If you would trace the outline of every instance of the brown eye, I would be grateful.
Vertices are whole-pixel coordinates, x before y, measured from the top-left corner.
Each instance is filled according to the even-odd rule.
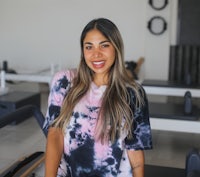
[[[111,45],[107,44],[103,44],[102,43],[101,48],[107,48]]]
[[[85,46],[86,51],[87,50],[91,50],[92,48],[92,46]]]

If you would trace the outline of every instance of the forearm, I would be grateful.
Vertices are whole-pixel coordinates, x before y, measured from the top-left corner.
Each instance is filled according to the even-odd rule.
[[[144,164],[138,164],[137,166],[133,167],[132,171],[133,175],[133,177],[144,177]]]
[[[63,148],[64,142],[63,144],[64,138],[63,140],[63,135],[60,129],[52,128],[50,128],[48,133],[47,140],[46,149],[45,166],[45,177],[56,177],[58,169],[63,152]]]
[[[144,152],[140,150],[138,151],[131,150],[127,151],[130,163],[132,168],[132,172],[134,177],[144,177]]]

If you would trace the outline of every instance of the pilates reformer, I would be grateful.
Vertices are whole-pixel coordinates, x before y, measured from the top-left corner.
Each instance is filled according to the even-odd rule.
[[[19,159],[10,166],[7,168],[1,173],[0,172],[0,177],[27,177],[34,176],[32,172],[42,163],[43,163],[45,155],[45,153],[40,151],[41,152],[35,152]],[[47,132],[43,130],[43,128],[42,127],[45,119],[42,113],[38,107],[34,105],[28,105],[19,108],[12,112],[8,114],[7,114],[0,119],[0,128],[1,128],[9,124],[13,124],[11,123],[17,119],[19,122],[25,119],[25,118],[33,116],[36,120],[40,127],[42,129],[45,136],[47,135]]]
[[[189,107],[185,108],[184,102],[186,101],[185,97],[188,92],[192,98],[199,99],[200,97],[200,86],[189,86],[172,82],[160,80],[143,80],[142,84],[147,94],[148,95],[157,97],[156,96],[168,98],[177,98],[181,100],[181,102],[179,103],[175,103],[172,101],[168,101],[163,103],[161,102],[151,102],[149,99],[150,111],[150,116],[151,128],[155,130],[160,130],[177,132],[196,133],[200,133],[200,109],[199,105],[195,105],[193,104],[191,109],[191,104]],[[179,125],[178,127],[175,125]],[[192,108],[192,113],[191,111]]]

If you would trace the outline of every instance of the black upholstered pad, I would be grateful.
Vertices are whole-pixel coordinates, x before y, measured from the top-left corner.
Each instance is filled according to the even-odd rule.
[[[186,173],[184,169],[178,168],[165,167],[150,165],[145,165],[145,177],[186,177]]]
[[[150,117],[159,118],[177,119],[184,120],[198,120],[200,116],[200,110],[195,106],[192,107],[192,113],[190,114],[185,114],[184,111],[184,106],[181,104],[165,103],[161,103],[149,102],[149,107]]]
[[[166,87],[181,88],[196,88],[196,89],[200,88],[200,86],[198,85],[189,85],[189,86],[187,85],[174,82],[170,81],[158,80],[144,80],[142,84],[144,86],[151,86],[162,87]]]

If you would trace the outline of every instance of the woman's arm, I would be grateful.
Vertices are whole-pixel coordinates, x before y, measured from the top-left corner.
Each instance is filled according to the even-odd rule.
[[[127,150],[128,157],[132,168],[132,172],[134,177],[144,177],[144,152],[141,150]]]
[[[47,139],[46,149],[45,166],[45,177],[56,177],[57,175],[58,168],[60,163],[63,152],[64,143],[64,139],[63,135],[62,130],[58,128],[52,128],[54,127],[50,128],[49,129]]]

